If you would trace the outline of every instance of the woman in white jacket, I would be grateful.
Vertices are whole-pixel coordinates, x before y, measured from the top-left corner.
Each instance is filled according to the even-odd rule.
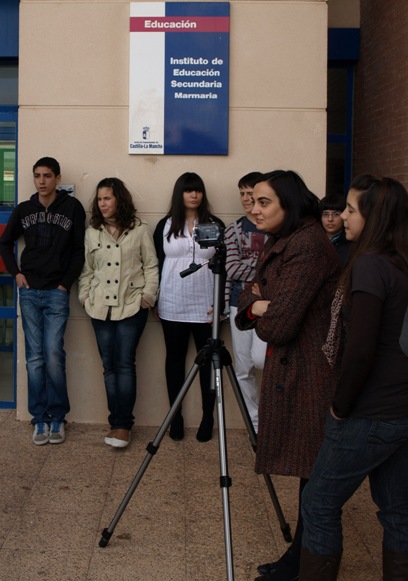
[[[115,447],[124,447],[128,445],[134,420],[133,410],[136,399],[136,368],[135,363],[136,349],[145,326],[149,309],[156,301],[158,286],[158,264],[151,231],[148,225],[137,217],[131,195],[122,181],[117,178],[105,178],[98,184],[91,208],[91,219],[85,235],[85,263],[79,281],[79,299],[92,321],[104,370],[104,377],[109,413],[110,432],[105,438],[105,443]]]

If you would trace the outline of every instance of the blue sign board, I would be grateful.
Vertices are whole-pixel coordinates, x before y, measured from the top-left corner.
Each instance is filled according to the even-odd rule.
[[[131,6],[130,31],[129,154],[171,154],[224,155],[228,153],[229,57],[229,2],[132,2]]]
[[[17,58],[19,54],[19,0],[0,0],[0,58]]]

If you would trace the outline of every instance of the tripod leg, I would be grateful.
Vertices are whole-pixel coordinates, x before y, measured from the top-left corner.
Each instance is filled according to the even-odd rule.
[[[250,441],[254,452],[256,452],[257,440],[257,436],[255,432],[241,391],[234,371],[232,367],[232,363],[230,355],[227,350],[223,348],[222,356],[227,362],[225,365],[231,385],[248,432]],[[264,474],[264,479],[280,524],[281,531],[284,538],[288,543],[292,542],[292,537],[290,527],[286,521],[281,507],[276,492],[269,474]]]
[[[226,436],[225,419],[223,398],[222,375],[219,353],[214,353],[213,359],[214,367],[214,375],[216,394],[216,399],[218,430],[220,469],[220,485],[222,493],[225,544],[227,575],[227,581],[233,581],[234,577],[233,566],[232,541],[229,496],[229,488],[231,485],[231,479],[228,474]]]
[[[147,453],[139,469],[112,520],[108,527],[103,530],[101,538],[99,542],[99,547],[106,547],[111,537],[113,532],[132,496],[143,476],[151,460],[158,450],[161,442],[171,422],[189,389],[194,379],[198,372],[200,365],[195,363],[191,369],[177,397],[165,418],[153,442],[149,442],[146,449]]]

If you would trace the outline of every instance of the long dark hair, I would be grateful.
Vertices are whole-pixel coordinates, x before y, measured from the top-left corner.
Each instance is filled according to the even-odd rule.
[[[350,186],[350,190],[354,190],[358,192],[357,200],[359,211],[365,220],[364,226],[358,239],[355,244],[352,254],[339,281],[339,285],[343,287],[345,302],[349,302],[351,293],[351,275],[354,262],[363,254],[385,254],[397,268],[408,274],[408,192],[400,182],[392,178],[386,177],[379,178],[371,175],[365,174],[354,179]]]
[[[98,183],[94,197],[91,203],[91,214],[90,225],[98,230],[105,222],[98,205],[98,193],[101,188],[111,188],[117,203],[117,210],[115,218],[116,223],[120,230],[129,229],[133,229],[140,220],[136,216],[136,209],[133,202],[132,196],[121,179],[113,177],[103,179]]]
[[[172,234],[175,238],[184,236],[185,220],[185,211],[183,193],[188,192],[197,191],[203,194],[202,202],[197,210],[198,223],[205,223],[211,221],[213,217],[211,213],[211,206],[208,200],[204,183],[202,179],[198,174],[191,172],[186,172],[177,179],[174,186],[169,210],[165,218],[171,218],[171,226],[166,238],[169,241]]]
[[[308,189],[302,178],[295,172],[291,170],[276,170],[265,174],[257,182],[267,182],[270,187],[274,190],[280,201],[281,207],[286,211],[284,221],[281,229],[279,233],[280,236],[288,236],[303,225],[305,218],[310,216],[319,221],[321,216],[318,197]]]

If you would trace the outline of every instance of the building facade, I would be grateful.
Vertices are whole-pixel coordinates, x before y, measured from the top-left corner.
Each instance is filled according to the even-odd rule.
[[[359,1],[291,0],[231,0],[229,130],[229,153],[224,156],[161,155],[131,156],[127,151],[129,95],[129,1],[22,0],[19,4],[18,92],[18,134],[15,139],[17,153],[15,166],[17,201],[26,200],[33,192],[31,165],[40,157],[49,155],[59,159],[62,169],[62,183],[74,185],[76,195],[87,211],[97,183],[104,177],[115,176],[123,180],[131,191],[139,213],[153,228],[168,209],[173,185],[178,176],[186,171],[195,171],[203,177],[215,213],[228,223],[241,214],[237,183],[241,176],[251,171],[268,171],[279,168],[293,169],[301,174],[312,191],[321,197],[326,193],[328,27],[359,28]],[[68,421],[106,423],[107,412],[101,365],[91,324],[78,301],[75,286],[71,294],[71,314],[66,335],[67,367],[71,408]],[[135,412],[137,425],[159,425],[168,409],[164,372],[164,344],[160,324],[151,316],[138,349],[138,398]],[[23,332],[17,315],[13,348],[17,417],[28,420]],[[197,426],[201,417],[200,390],[195,382],[187,395],[184,408],[187,425]],[[231,428],[244,425],[227,378],[225,384],[226,422]],[[229,328],[227,323],[222,330],[222,337],[230,348]],[[190,364],[195,356],[191,349]]]
[[[408,187],[408,44],[407,40],[408,28],[408,5],[402,0],[395,0],[385,3],[380,0],[361,0],[361,34],[360,59],[356,68],[355,98],[354,146],[353,165],[355,174],[370,172],[376,174],[392,176]]]

